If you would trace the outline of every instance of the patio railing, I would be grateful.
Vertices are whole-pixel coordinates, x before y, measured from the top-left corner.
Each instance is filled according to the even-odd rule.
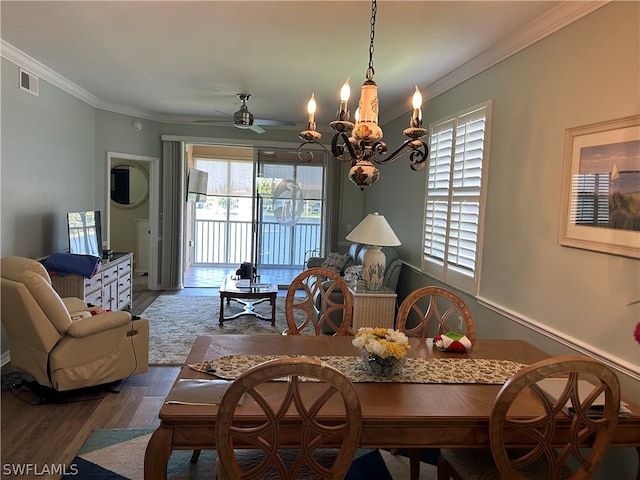
[[[252,222],[248,221],[196,220],[196,226],[194,240],[194,249],[195,253],[194,264],[212,264],[235,265],[251,260]],[[321,224],[302,221],[291,227],[285,227],[276,222],[262,221],[259,239],[259,264],[267,266],[285,265],[302,266],[313,251],[318,253],[321,243]]]

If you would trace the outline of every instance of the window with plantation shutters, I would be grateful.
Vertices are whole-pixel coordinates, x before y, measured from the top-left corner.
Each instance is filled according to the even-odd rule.
[[[475,294],[481,218],[481,208],[483,197],[483,177],[486,152],[486,143],[490,105],[486,104],[458,116],[431,125],[430,148],[425,207],[423,269],[446,282]]]

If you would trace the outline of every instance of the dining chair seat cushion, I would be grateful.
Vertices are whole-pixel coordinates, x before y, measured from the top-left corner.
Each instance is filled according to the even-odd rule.
[[[468,448],[442,448],[440,453],[460,476],[462,478],[466,480],[500,480],[501,476],[495,464],[490,449]],[[545,460],[541,458],[539,461],[533,463],[527,468],[520,471],[528,480],[548,480],[548,471]],[[561,478],[567,478],[572,474],[567,467],[562,473]],[[517,450],[517,453],[522,454],[523,450]]]
[[[264,457],[264,452],[261,450],[239,449],[235,451],[237,459],[242,471],[247,471],[251,468],[258,466]],[[322,465],[330,469],[338,453],[338,449],[317,449],[310,454]],[[291,471],[292,466],[301,453],[299,449],[284,449],[279,453],[288,472]],[[295,477],[298,480],[315,480],[322,478],[316,473],[307,469],[297,473]],[[275,468],[260,475],[260,480],[280,480],[282,477],[275,469]],[[230,480],[224,471],[219,460],[217,462],[216,476],[217,480]]]

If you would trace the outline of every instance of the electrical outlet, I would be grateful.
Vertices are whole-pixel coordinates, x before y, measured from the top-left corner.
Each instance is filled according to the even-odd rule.
[[[464,321],[462,316],[460,314],[457,319],[457,330],[460,332],[462,332],[464,328]]]

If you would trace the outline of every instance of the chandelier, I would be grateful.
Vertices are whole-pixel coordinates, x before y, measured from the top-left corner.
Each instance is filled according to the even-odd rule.
[[[382,141],[383,133],[378,123],[378,115],[379,109],[377,91],[377,86],[373,79],[374,73],[373,62],[375,27],[377,8],[376,0],[372,0],[371,26],[369,54],[369,64],[365,74],[366,79],[362,86],[358,109],[355,114],[355,124],[349,121],[348,101],[350,96],[349,77],[340,90],[340,102],[336,119],[329,124],[335,132],[331,142],[331,154],[337,160],[352,162],[348,178],[362,190],[378,180],[379,172],[374,163],[380,165],[390,163],[409,153],[409,165],[412,170],[418,171],[423,169],[429,153],[427,144],[421,138],[427,134],[427,130],[422,127],[422,97],[417,87],[412,99],[413,112],[410,121],[410,126],[402,132],[408,138],[396,150],[389,154],[386,144]],[[301,161],[311,162],[314,153],[304,148],[311,144],[317,144],[329,153],[329,149],[319,142],[322,134],[316,130],[315,116],[316,104],[314,93],[308,103],[308,120],[305,130],[298,134],[303,141],[296,152]]]

